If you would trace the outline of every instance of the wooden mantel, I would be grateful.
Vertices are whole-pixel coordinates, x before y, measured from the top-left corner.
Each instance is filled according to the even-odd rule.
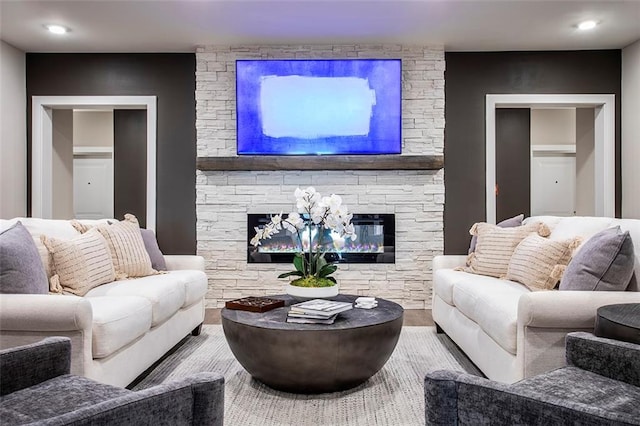
[[[197,157],[197,169],[204,171],[265,171],[288,170],[438,170],[444,168],[444,156],[440,155],[369,155],[333,156],[244,156],[222,157]]]

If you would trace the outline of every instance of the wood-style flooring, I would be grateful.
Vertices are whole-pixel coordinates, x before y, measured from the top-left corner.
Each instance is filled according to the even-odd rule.
[[[406,309],[404,312],[404,326],[433,326],[434,324],[430,309],[425,310],[417,309]],[[220,315],[221,309],[211,308],[207,308],[205,311],[205,317],[204,324],[220,324],[221,322]]]

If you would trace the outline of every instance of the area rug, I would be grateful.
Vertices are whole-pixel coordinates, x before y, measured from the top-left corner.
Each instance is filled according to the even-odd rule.
[[[365,426],[378,425],[411,426],[424,424],[424,376],[429,371],[440,369],[451,369],[481,375],[477,369],[444,334],[437,335],[434,327],[403,327],[397,347],[389,360],[381,370],[364,384],[347,391],[316,395],[299,395],[275,391],[253,379],[235,359],[226,342],[221,325],[205,325],[200,336],[190,337],[173,353],[166,358],[133,388],[137,390],[201,371],[214,371],[225,376],[225,426],[269,426],[273,425],[318,426]]]

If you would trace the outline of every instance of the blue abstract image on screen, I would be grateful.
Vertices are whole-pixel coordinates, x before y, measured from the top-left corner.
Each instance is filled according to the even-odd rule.
[[[401,61],[397,59],[387,60],[360,59],[356,60],[237,60],[236,65],[237,120],[237,154],[298,155],[353,154],[397,154],[401,152]]]

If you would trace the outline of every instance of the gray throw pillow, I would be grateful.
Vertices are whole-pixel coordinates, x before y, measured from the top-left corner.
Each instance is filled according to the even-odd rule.
[[[516,227],[521,226],[524,218],[524,214],[521,214],[514,217],[506,219],[498,223],[497,226],[504,228]],[[475,249],[477,242],[477,235],[473,235],[471,240],[469,249],[467,254],[470,254],[475,251]]]
[[[559,290],[608,291],[624,291],[628,286],[634,272],[635,257],[633,243],[628,231],[623,233],[618,226],[601,231],[593,236],[583,244],[566,268],[559,286]]]
[[[141,229],[140,230],[146,251],[148,252],[152,264],[152,268],[158,271],[166,271],[167,269],[165,260],[163,255],[158,245],[155,235],[153,231],[148,229]]]
[[[50,289],[44,267],[37,248],[31,235],[21,222],[17,223],[0,234],[0,293],[29,294],[46,294]]]

